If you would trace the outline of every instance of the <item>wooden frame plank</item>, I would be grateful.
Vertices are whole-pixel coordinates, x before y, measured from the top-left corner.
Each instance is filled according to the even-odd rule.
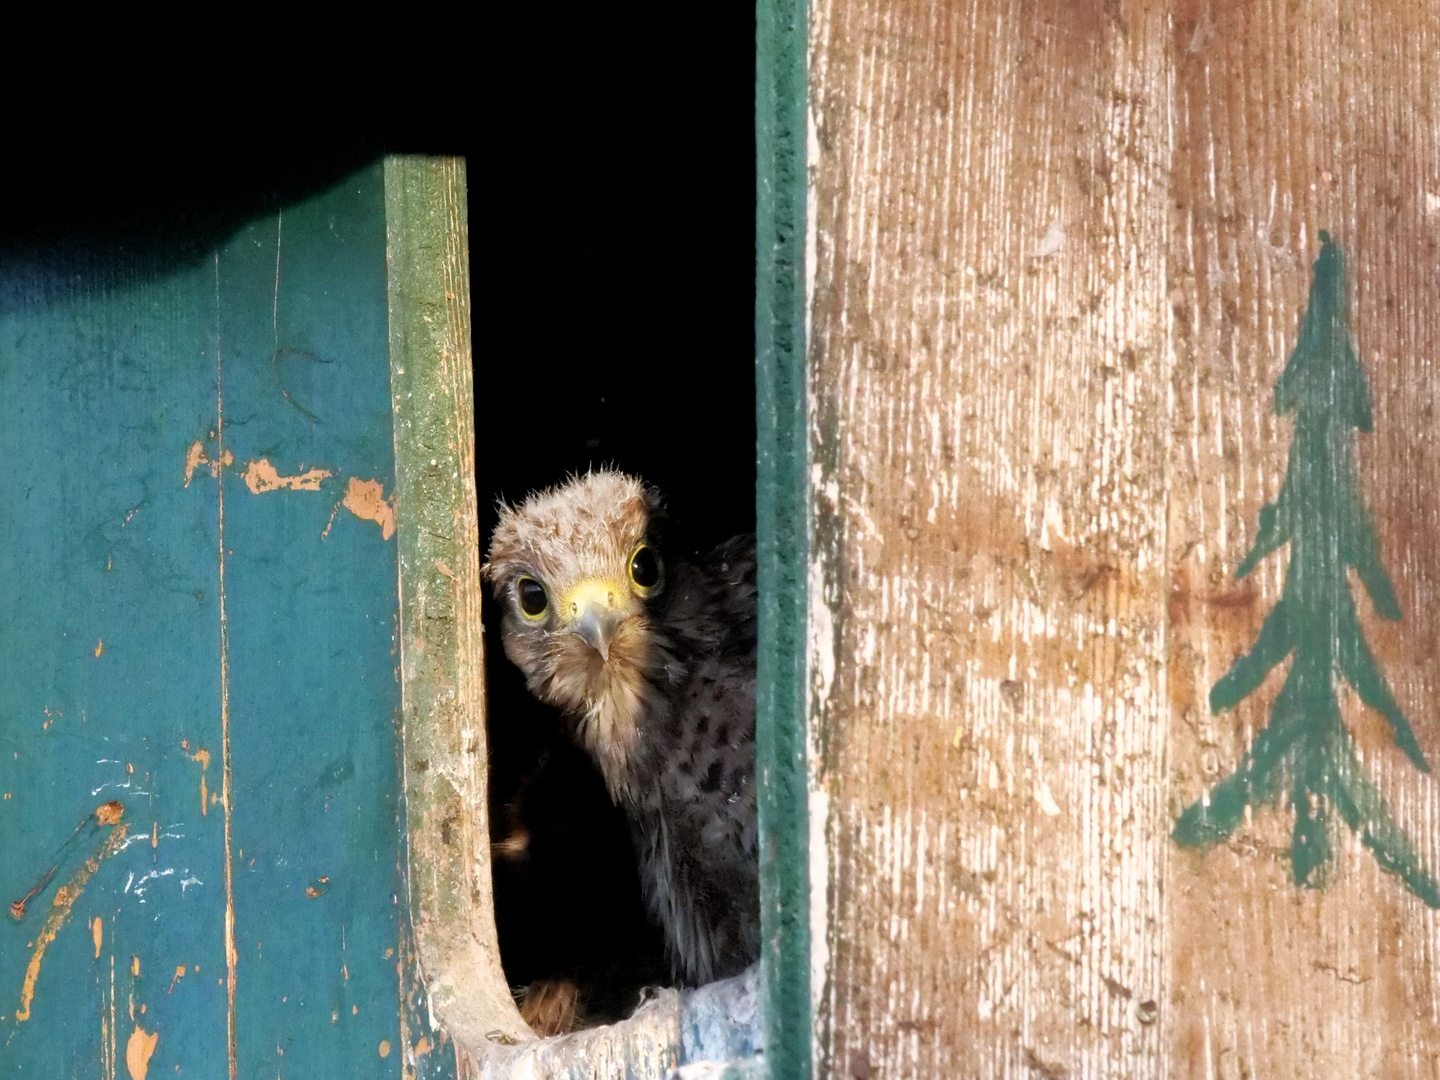
[[[806,762],[806,641],[810,518],[805,385],[806,153],[806,64],[808,9],[805,0],[762,0],[757,6],[756,130],[757,134],[757,244],[756,309],[757,414],[757,543],[759,598],[756,742],[761,843],[762,973],[767,1063],[771,1077],[809,1077],[811,1069],[811,956],[808,792]]]
[[[460,1043],[475,1048],[496,1037],[512,1042],[534,1039],[511,998],[501,966],[493,912],[488,821],[479,537],[477,533],[465,173],[462,160],[392,157],[385,162],[388,276],[400,582],[399,653],[410,897],[417,947],[434,1011]]]

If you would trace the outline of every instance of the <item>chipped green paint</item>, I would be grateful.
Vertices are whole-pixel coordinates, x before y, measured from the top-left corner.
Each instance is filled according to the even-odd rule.
[[[757,402],[757,561],[759,593],[756,747],[759,776],[758,803],[761,842],[762,986],[766,1063],[771,1077],[801,1080],[811,1075],[811,1011],[805,697],[805,664],[809,521],[805,385],[804,260],[806,163],[805,92],[807,7],[797,0],[760,0],[757,7],[756,128],[757,147],[756,324]]]
[[[403,885],[393,625],[397,610],[397,543],[342,507],[350,478],[379,496],[360,507],[378,513],[394,489],[395,459],[423,451],[393,437],[388,349],[385,177],[378,164],[246,221],[187,219],[133,251],[114,251],[85,236],[62,236],[0,263],[0,450],[17,485],[0,509],[0,894],[8,904],[43,882],[21,917],[0,920],[0,1077],[132,1077],[127,1050],[155,1077],[374,1077],[454,1080],[455,1054],[416,1004]],[[105,840],[89,824],[56,856],[69,831],[114,800],[124,812]],[[223,714],[229,714],[230,812],[222,803]],[[279,366],[273,358],[288,351],[320,360]],[[267,487],[270,476],[310,480]]]
[[[1274,412],[1296,418],[1287,471],[1279,497],[1260,511],[1257,540],[1236,571],[1237,579],[1247,576],[1263,558],[1288,542],[1290,557],[1282,596],[1266,618],[1255,643],[1211,689],[1212,711],[1231,709],[1259,686],[1271,669],[1293,654],[1291,667],[1263,728],[1234,772],[1184,811],[1171,834],[1183,846],[1205,848],[1229,838],[1249,807],[1276,798],[1287,778],[1295,817],[1291,849],[1293,882],[1306,887],[1323,886],[1332,857],[1331,812],[1357,833],[1383,869],[1395,875],[1430,907],[1440,907],[1440,888],[1360,767],[1336,697],[1337,675],[1389,722],[1394,742],[1421,772],[1430,769],[1364,638],[1346,574],[1353,567],[1381,619],[1399,620],[1402,616],[1390,579],[1381,563],[1373,527],[1359,494],[1353,430],[1373,430],[1368,385],[1349,338],[1342,253],[1324,231],[1297,344],[1275,387]]]

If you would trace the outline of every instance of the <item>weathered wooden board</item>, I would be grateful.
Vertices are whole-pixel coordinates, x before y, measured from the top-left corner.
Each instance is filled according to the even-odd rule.
[[[1270,715],[1286,664],[1237,707],[1212,716],[1208,696],[1283,596],[1286,552],[1271,553],[1243,583],[1232,580],[1284,478],[1297,422],[1270,414],[1274,385],[1296,341],[1324,228],[1348,256],[1351,331],[1374,401],[1374,434],[1358,434],[1359,481],[1404,618],[1382,622],[1351,575],[1363,632],[1427,756],[1440,755],[1440,729],[1428,714],[1440,677],[1435,649],[1434,438],[1437,230],[1440,224],[1435,95],[1440,14],[1431,5],[1140,2],[934,5],[893,0],[819,0],[811,6],[811,411],[816,564],[811,589],[812,806],[817,1074],[865,1077],[1434,1076],[1440,1064],[1434,981],[1437,917],[1339,823],[1326,888],[1298,888],[1289,797],[1262,805],[1208,856],[1170,838],[1181,811],[1234,770]],[[1440,865],[1434,785],[1395,749],[1385,722],[1343,689],[1337,692],[1362,765],[1427,866]]]
[[[386,227],[382,171],[377,164],[324,194],[253,221],[198,262],[114,277],[120,259],[96,259],[94,274],[75,250],[0,267],[0,447],[14,484],[0,511],[0,704],[0,839],[5,897],[18,900],[57,861],[56,875],[0,933],[0,1072],[35,1077],[454,1075],[417,1014],[405,892],[397,740],[395,503],[387,312]],[[86,819],[111,799],[123,807]]]
[[[1233,712],[1210,716],[1205,693],[1255,636],[1281,591],[1285,560],[1275,554],[1242,584],[1230,578],[1255,536],[1258,507],[1277,496],[1297,425],[1270,415],[1270,391],[1296,338],[1320,229],[1327,229],[1347,252],[1351,330],[1373,401],[1374,431],[1358,436],[1360,483],[1404,617],[1398,623],[1379,620],[1358,581],[1352,581],[1365,634],[1432,766],[1440,756],[1436,638],[1440,554],[1432,542],[1440,474],[1433,415],[1439,389],[1432,361],[1440,347],[1437,271],[1440,228],[1440,158],[1437,153],[1440,10],[1433,5],[1180,5],[1174,13],[1175,144],[1169,281],[1174,312],[1172,493],[1169,526],[1172,808],[1177,809],[1230,770],[1266,717],[1282,681],[1279,671]],[[1257,812],[1253,826],[1204,860],[1185,851],[1173,854],[1166,879],[1173,954],[1168,998],[1172,1075],[1431,1077],[1440,1074],[1440,1021],[1435,994],[1437,916],[1380,870],[1347,829],[1326,891],[1299,891],[1289,883],[1290,812]],[[1368,772],[1432,869],[1440,864],[1436,788],[1394,748],[1383,720],[1349,693],[1340,702]]]

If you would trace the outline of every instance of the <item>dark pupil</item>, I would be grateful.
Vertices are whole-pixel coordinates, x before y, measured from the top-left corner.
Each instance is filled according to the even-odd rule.
[[[547,597],[544,587],[534,579],[527,578],[520,581],[518,588],[518,598],[521,609],[525,614],[533,617],[542,614],[547,606]]]
[[[650,588],[656,585],[659,579],[659,563],[653,551],[647,546],[638,549],[632,558],[630,569],[632,578],[636,584],[643,588]]]

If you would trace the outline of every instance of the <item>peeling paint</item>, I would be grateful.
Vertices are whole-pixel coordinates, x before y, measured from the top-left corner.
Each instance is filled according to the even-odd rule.
[[[145,1080],[148,1071],[149,1061],[155,1050],[159,1036],[158,1032],[147,1033],[137,1024],[129,1038],[126,1049],[126,1066],[132,1080]]]
[[[208,815],[209,796],[206,777],[211,758],[210,752],[204,748],[198,748],[194,753],[189,755],[191,760],[201,763],[202,770],[199,785],[200,800],[202,816]],[[182,748],[188,749],[188,742],[182,742]]]
[[[184,479],[184,486],[188,487],[198,466],[205,461],[203,442],[197,440],[191,444],[186,453]]]
[[[115,1080],[117,1064],[117,1052],[115,1026],[116,1022],[115,1011],[115,960],[113,950],[109,957],[109,983],[107,999],[108,1011],[102,1011],[101,1022],[101,1037],[102,1067],[105,1080]]]
[[[101,823],[115,826],[99,851],[84,862],[69,881],[57,891],[52,903],[52,909],[37,937],[22,985],[20,1006],[15,1015],[17,1022],[28,1021],[36,984],[45,952],[67,920],[75,902],[79,897],[89,879],[99,867],[100,863],[120,849],[128,828],[118,818],[114,821],[102,819]],[[121,807],[119,803],[110,803],[100,809]]]
[[[101,917],[97,916],[92,920],[92,933],[94,944],[94,953],[95,959],[99,959],[102,949],[103,933],[104,925]]]
[[[307,491],[320,491],[322,481],[334,475],[329,469],[312,468],[300,474],[288,476],[280,474],[265,457],[249,462],[242,476],[248,489],[255,495],[280,490]]]
[[[201,465],[206,465],[212,478],[218,478],[221,470],[233,464],[233,454],[226,449],[213,461],[205,455],[204,444],[197,439],[187,450],[185,462],[184,487],[188,487],[197,468]]]
[[[383,494],[383,484],[378,480],[363,480],[357,477],[352,477],[348,480],[346,494],[335,510],[342,506],[361,520],[373,521],[380,526],[383,540],[388,540],[393,536],[396,525],[396,515],[393,497],[387,501]],[[328,536],[336,512],[332,511],[331,519],[321,537]]]
[[[238,955],[235,943],[235,911],[234,907],[230,737],[228,624],[226,575],[227,557],[226,540],[225,487],[223,477],[217,469],[217,586],[219,645],[219,703],[221,738],[221,782],[224,852],[224,879],[225,901],[223,932],[226,966],[225,979],[228,1077],[235,1080],[238,1072],[237,1057],[236,992]],[[232,459],[225,447],[224,374],[223,358],[217,328],[215,367],[216,419],[214,435],[223,463],[227,466]],[[208,812],[205,779],[209,758],[207,753],[202,763],[201,792],[202,816]],[[214,252],[217,305],[220,291],[220,251]]]

